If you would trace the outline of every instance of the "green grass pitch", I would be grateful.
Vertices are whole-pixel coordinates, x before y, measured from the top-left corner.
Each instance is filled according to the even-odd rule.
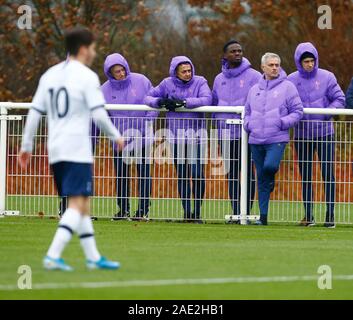
[[[353,228],[349,226],[339,226],[332,231],[321,227],[303,228],[288,224],[275,224],[265,227],[218,224],[205,224],[201,225],[159,222],[113,222],[101,219],[94,222],[98,247],[103,254],[110,258],[119,260],[123,267],[117,271],[89,271],[85,269],[84,257],[76,236],[64,252],[64,259],[76,269],[73,273],[51,272],[43,270],[41,262],[55,232],[58,220],[45,218],[5,217],[0,220],[0,246],[1,250],[0,277],[0,299],[353,299]],[[17,290],[17,281],[20,276],[17,272],[20,265],[29,265],[32,270],[32,290]],[[318,269],[320,265],[330,265],[333,274],[332,289],[322,290],[318,288]]]
[[[43,212],[45,216],[56,216],[59,205],[59,198],[56,196],[12,196],[7,196],[6,203],[7,210],[19,210],[22,215],[38,216],[38,212]],[[304,215],[304,211],[302,202],[274,201],[270,201],[269,210],[269,219],[278,222],[298,222]],[[156,219],[179,220],[183,218],[183,209],[180,199],[151,199],[151,204],[149,214],[149,218]],[[232,213],[230,201],[204,199],[202,206],[201,215],[203,219],[214,222],[223,222],[225,215]],[[93,197],[91,203],[91,211],[94,216],[108,218],[118,211],[115,197]],[[352,204],[348,203],[336,203],[335,208],[335,218],[338,223],[353,224]],[[326,209],[326,203],[314,203],[314,212],[315,220],[319,222],[325,221]],[[130,198],[131,211],[132,215],[138,206],[138,199],[134,198]],[[252,210],[252,214],[259,214],[258,202],[255,200]]]

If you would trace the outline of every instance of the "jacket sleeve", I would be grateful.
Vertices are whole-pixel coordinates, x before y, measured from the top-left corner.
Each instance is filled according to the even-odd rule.
[[[285,116],[281,118],[281,124],[282,130],[287,130],[292,127],[293,127],[302,119],[303,115],[303,105],[298,92],[294,84],[293,83],[288,81],[289,85],[288,84],[286,103],[288,110],[288,114]]]
[[[121,135],[119,131],[114,125],[109,117],[108,113],[107,112],[103,106],[102,107],[96,108],[91,112],[91,113],[93,120],[97,125],[100,129],[102,131],[114,142],[121,137]]]
[[[147,94],[144,100],[144,104],[145,104],[151,107],[158,108],[158,100],[165,97],[165,85],[163,80],[157,87],[152,87],[148,93]]]
[[[29,111],[24,130],[21,147],[21,151],[32,153],[33,147],[33,140],[38,127],[41,119],[42,113],[37,109],[32,107]]]
[[[346,96],[346,107],[352,109],[353,109],[353,78],[352,78],[351,82],[348,88]]]
[[[206,79],[203,79],[203,83],[201,85],[199,90],[198,97],[194,97],[186,98],[186,108],[195,108],[200,106],[204,106],[211,105],[212,103],[212,93],[207,83]]]
[[[345,96],[337,81],[336,77],[332,74],[331,74],[328,85],[327,94],[327,96],[330,102],[328,108],[344,108],[345,104]]]
[[[250,133],[249,126],[249,121],[251,113],[250,100],[250,96],[251,88],[259,82],[262,76],[261,73],[255,70],[253,76],[251,80],[250,89],[247,98],[244,108],[245,108],[244,119],[244,128],[247,133]]]
[[[244,115],[243,124],[244,128],[247,133],[250,133],[249,124],[251,113],[251,107],[250,102],[251,92],[252,90],[250,89],[248,94],[244,109]]]
[[[22,151],[30,152],[31,154],[33,147],[33,140],[41,119],[41,115],[47,113],[45,94],[45,89],[44,85],[45,81],[42,76],[39,82],[39,84],[32,102],[33,105],[29,111],[27,119],[23,133],[23,136],[21,148]]]
[[[148,120],[152,120],[158,117],[159,113],[159,111],[147,111],[145,115],[147,119]],[[150,80],[147,79],[146,82],[146,88],[147,86],[146,90],[147,94],[153,89],[153,87],[150,81]]]
[[[212,106],[217,106],[218,104],[218,97],[216,88],[217,86],[216,80],[215,79],[212,91]],[[215,118],[216,113],[212,113],[212,118]]]
[[[254,69],[254,74],[251,80],[251,87],[258,83],[260,80],[262,76],[263,75],[259,72],[255,70]]]

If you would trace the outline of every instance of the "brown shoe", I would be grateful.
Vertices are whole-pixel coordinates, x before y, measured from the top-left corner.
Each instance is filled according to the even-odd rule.
[[[309,226],[314,226],[316,224],[314,220],[312,220],[310,221],[305,218],[303,218],[299,223],[300,226],[311,227]]]

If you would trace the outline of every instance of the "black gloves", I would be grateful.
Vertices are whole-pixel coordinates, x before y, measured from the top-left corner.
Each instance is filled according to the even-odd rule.
[[[157,103],[158,107],[163,108],[165,108],[169,110],[170,106],[172,106],[172,99],[166,98],[162,98],[160,99],[159,99]]]
[[[170,100],[170,98],[162,98],[158,100],[158,103],[157,103],[160,108],[165,108],[169,111],[175,111],[176,108],[185,107],[186,107],[186,101],[184,100],[179,99],[175,99],[173,96]]]
[[[186,107],[186,102],[185,100],[177,99],[173,97],[172,96],[172,100],[175,107],[174,110],[175,108]]]

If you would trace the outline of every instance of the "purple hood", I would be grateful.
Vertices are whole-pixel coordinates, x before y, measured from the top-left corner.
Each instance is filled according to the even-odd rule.
[[[304,108],[343,108],[345,104],[345,99],[344,94],[337,82],[337,81],[333,73],[323,69],[319,68],[319,56],[317,50],[309,41],[305,43],[301,43],[296,47],[294,58],[298,70],[288,76],[288,79],[296,86],[304,106]],[[332,135],[334,132],[333,124],[331,120],[332,116],[328,115],[311,115],[305,114],[302,120],[304,120],[295,128],[295,137],[300,138],[309,139],[317,137]],[[313,54],[315,58],[315,66],[312,72],[308,72],[304,70],[300,62],[300,58],[305,52],[309,52]]]
[[[145,96],[152,87],[150,80],[142,74],[131,72],[127,61],[122,55],[115,53],[108,56],[107,57],[104,64],[104,72],[108,80],[102,85],[102,89],[106,102],[110,104],[143,104]],[[146,130],[147,128],[150,132],[151,124],[146,121],[155,119],[158,115],[158,111],[134,111],[110,110],[108,112],[114,124],[126,138],[135,138],[135,140],[141,136],[145,136],[148,134]],[[115,65],[122,65],[126,71],[126,78],[123,80],[116,80],[110,72],[111,67]],[[145,143],[145,138],[142,142]]]
[[[304,42],[306,43],[300,43],[297,47],[295,51],[294,58],[297,69],[302,77],[306,78],[310,78],[314,77],[317,73],[319,64],[319,58],[317,50],[313,45],[313,44],[309,42]],[[315,64],[314,69],[310,72],[305,71],[302,66],[300,61],[300,57],[306,52],[308,52],[314,55],[315,59]]]
[[[186,101],[186,108],[190,109],[201,106],[210,105],[212,102],[212,94],[205,78],[201,76],[195,75],[195,68],[190,59],[184,56],[176,56],[171,61],[169,71],[169,77],[164,79],[158,86],[150,90],[150,91],[145,99],[145,103],[153,107],[157,108],[159,99],[164,98],[173,98],[181,99]],[[205,127],[204,114],[197,112],[167,112],[167,127],[169,128],[173,135],[176,135],[178,130],[186,131],[190,129],[196,130]],[[185,82],[179,79],[176,74],[176,68],[182,63],[189,63],[192,68],[192,80]]]
[[[242,60],[241,64],[238,67],[234,68],[229,68],[227,60],[223,58],[222,61],[222,65],[221,70],[222,68],[222,74],[227,78],[231,78],[239,76],[241,74],[248,69],[251,68],[251,64],[250,64],[249,60],[243,57]]]
[[[127,87],[131,81],[130,77],[130,73],[131,74],[129,65],[127,61],[121,54],[115,53],[108,56],[107,57],[104,63],[104,72],[111,86],[115,89],[119,90]],[[125,68],[126,72],[126,78],[123,80],[116,80],[112,75],[110,72],[110,68],[115,65],[121,65]]]
[[[184,56],[175,56],[177,57],[173,57],[171,61],[169,70],[169,74],[174,84],[179,87],[185,88],[189,87],[193,84],[194,80],[195,70],[194,66],[192,62],[188,57]],[[177,67],[183,63],[188,63],[191,65],[192,71],[192,77],[190,81],[186,82],[183,81],[178,78],[176,73],[177,71]]]

